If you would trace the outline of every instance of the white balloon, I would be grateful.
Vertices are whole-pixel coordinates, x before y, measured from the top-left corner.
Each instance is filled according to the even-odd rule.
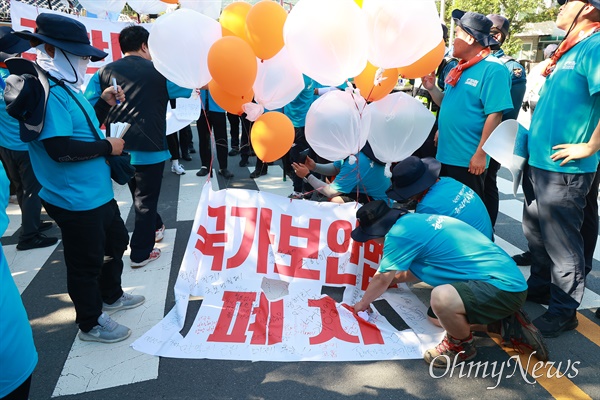
[[[424,142],[428,136],[435,121],[435,116],[420,102],[408,94],[401,92],[395,92],[378,101],[370,103],[367,108],[371,111],[371,122],[368,140],[375,156],[384,163],[389,164],[403,160],[414,153]]]
[[[369,132],[369,128],[371,121],[370,111],[366,104],[366,102],[362,96],[346,91],[335,90],[327,93],[316,100],[311,106],[306,116],[305,135],[309,144],[318,155],[330,161],[342,160],[351,155],[358,153],[366,143]]]
[[[352,0],[300,0],[288,15],[284,27],[284,42],[296,67],[303,73],[320,83],[329,86],[337,86],[343,83],[346,79],[358,75],[365,67],[367,63],[367,53],[368,43],[366,31],[366,21],[357,4]]]
[[[443,35],[440,21],[434,0],[368,0],[363,3],[362,11],[366,15],[369,48],[368,53],[368,59],[373,65],[383,68],[395,68],[409,65],[415,62],[425,55],[439,44]]]
[[[127,0],[127,2],[131,8],[135,11],[140,14],[158,14],[167,10],[168,4],[158,0]]]
[[[304,81],[302,73],[296,68],[290,58],[288,50],[284,47],[280,52],[270,59],[258,62],[257,76],[253,85],[254,95],[254,100],[266,109],[273,110],[280,108],[286,105],[296,98],[299,93],[304,89]]]
[[[101,15],[107,13],[120,13],[125,6],[126,0],[80,0],[79,3],[88,11],[95,14]]]
[[[207,56],[210,48],[221,36],[221,27],[218,22],[205,15],[189,9],[180,9],[160,16],[152,26],[148,42],[150,53],[156,69],[172,82],[182,87],[191,88],[199,88],[207,84],[212,79],[208,70]]]
[[[181,8],[188,8],[201,13],[210,17],[214,19],[218,19],[221,12],[222,4],[222,0],[179,0]]]

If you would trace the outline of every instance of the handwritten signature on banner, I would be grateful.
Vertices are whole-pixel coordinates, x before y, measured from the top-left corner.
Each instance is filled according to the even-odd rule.
[[[373,242],[359,243],[351,241],[350,234],[356,223],[354,204],[340,205],[291,200],[272,194],[233,189],[214,192],[207,185],[203,191],[181,270],[175,288],[177,304],[165,319],[133,344],[134,348],[152,354],[173,357],[289,361],[305,360],[322,361],[374,360],[422,357],[423,349],[438,341],[441,331],[427,322],[425,307],[405,285],[388,292],[379,302],[386,302],[386,316],[379,313],[376,304],[368,322],[354,314],[350,306],[360,299],[376,269],[382,254],[382,246]],[[203,296],[203,302],[187,334],[181,335],[187,309],[186,296]],[[410,317],[398,329],[387,320],[392,316],[402,321],[401,309]]]

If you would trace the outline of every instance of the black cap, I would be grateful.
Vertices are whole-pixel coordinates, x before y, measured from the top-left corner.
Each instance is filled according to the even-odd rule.
[[[406,209],[401,209],[391,208],[382,200],[376,200],[366,204],[357,210],[356,217],[360,225],[352,231],[351,235],[352,239],[358,242],[365,242],[369,240],[384,237],[400,217],[408,212]]]
[[[27,50],[31,47],[28,41],[20,38],[14,34],[13,28],[6,26],[2,26],[0,29],[0,61],[4,61],[6,59],[14,56]]]

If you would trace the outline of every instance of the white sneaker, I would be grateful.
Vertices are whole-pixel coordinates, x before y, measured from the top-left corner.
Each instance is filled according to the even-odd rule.
[[[163,223],[162,227],[155,231],[155,242],[159,242],[163,240],[164,236],[165,229],[166,229],[164,224]]]
[[[130,263],[131,268],[138,268],[142,267],[146,265],[150,262],[155,260],[159,258],[161,254],[161,252],[159,248],[154,248],[151,252],[148,258],[148,259],[138,262],[131,261],[131,265]]]
[[[115,343],[126,339],[131,335],[131,331],[128,327],[119,324],[110,318],[104,311],[98,319],[98,325],[95,326],[88,332],[79,331],[78,336],[80,340],[87,341],[92,341],[106,343]]]
[[[171,172],[172,172],[178,175],[182,175],[185,174],[185,171],[181,164],[173,164],[171,167]]]

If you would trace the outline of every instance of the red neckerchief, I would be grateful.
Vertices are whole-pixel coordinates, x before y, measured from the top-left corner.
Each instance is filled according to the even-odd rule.
[[[559,59],[573,47],[581,41],[595,33],[600,31],[600,22],[593,22],[585,21],[577,25],[569,34],[567,38],[561,43],[550,59],[550,62],[542,74],[545,77],[551,74],[554,70]]]
[[[7,67],[5,63],[4,62],[0,62],[0,68],[8,69],[7,68]]]
[[[491,53],[491,48],[487,47],[480,51],[477,55],[471,59],[467,61],[463,60],[459,61],[458,65],[449,72],[445,80],[445,83],[450,85],[453,87],[457,84],[461,76],[463,71],[471,67],[484,59]]]

